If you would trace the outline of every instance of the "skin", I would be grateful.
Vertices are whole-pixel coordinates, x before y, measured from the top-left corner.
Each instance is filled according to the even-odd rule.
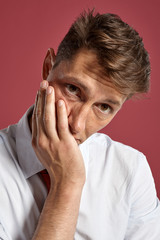
[[[51,239],[57,240],[61,239],[73,239],[75,231],[82,191],[85,183],[85,169],[83,159],[80,151],[78,145],[83,142],[90,136],[104,127],[110,122],[120,109],[127,97],[117,91],[109,80],[101,73],[101,69],[97,62],[96,56],[92,51],[82,50],[71,60],[60,62],[58,66],[53,69],[55,56],[53,50],[49,48],[43,67],[43,80],[36,99],[36,102],[32,118],[32,145],[38,158],[48,171],[51,181],[51,188],[43,208],[36,231],[33,238],[34,240]]]

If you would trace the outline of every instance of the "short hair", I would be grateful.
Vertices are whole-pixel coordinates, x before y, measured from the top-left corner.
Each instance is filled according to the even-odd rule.
[[[76,20],[72,25],[64,38],[58,47],[55,65],[56,66],[63,60],[69,60],[73,58],[79,50],[84,49],[90,50],[94,51],[96,55],[98,60],[98,64],[101,66],[103,71],[119,92],[128,96],[128,98],[137,93],[144,93],[148,92],[149,88],[150,72],[150,64],[149,57],[148,53],[144,47],[142,39],[139,35],[138,32],[126,23],[122,21],[118,15],[108,13],[104,14],[94,13],[94,10],[89,10],[88,12],[84,11]]]

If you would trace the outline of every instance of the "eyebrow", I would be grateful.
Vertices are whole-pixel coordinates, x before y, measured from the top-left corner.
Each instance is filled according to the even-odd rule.
[[[63,80],[64,79],[71,81],[72,83],[77,85],[84,89],[85,92],[89,93],[91,91],[82,83],[81,83],[79,78],[72,77],[68,76],[64,76]],[[121,104],[120,102],[116,100],[110,99],[106,98],[108,99],[106,99],[102,102],[106,103],[104,102],[108,103],[118,106],[118,107],[122,105]]]
[[[121,103],[118,101],[110,99],[106,99],[105,101],[112,104],[117,106],[121,106]]]

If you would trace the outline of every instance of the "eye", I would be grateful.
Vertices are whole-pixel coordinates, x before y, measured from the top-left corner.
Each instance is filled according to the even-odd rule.
[[[72,94],[77,95],[80,93],[80,89],[74,85],[70,84],[67,84],[66,87],[68,92]]]
[[[97,106],[102,113],[107,114],[111,112],[112,110],[112,108],[107,104],[98,104]]]

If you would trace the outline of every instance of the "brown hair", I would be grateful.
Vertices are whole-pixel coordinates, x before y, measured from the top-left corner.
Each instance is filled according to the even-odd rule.
[[[130,26],[126,23],[121,20],[120,17],[114,14],[100,14],[98,13],[94,14],[94,10],[82,13],[72,25],[64,38],[60,44],[58,48],[55,66],[61,61],[64,60],[71,59],[80,49],[84,48],[89,50],[93,50],[96,54],[99,64],[102,68],[106,75],[114,85],[121,93],[125,94],[129,97],[136,93],[146,93],[149,89],[150,67],[149,57],[147,51],[145,50],[143,42],[137,31],[136,31]]]

